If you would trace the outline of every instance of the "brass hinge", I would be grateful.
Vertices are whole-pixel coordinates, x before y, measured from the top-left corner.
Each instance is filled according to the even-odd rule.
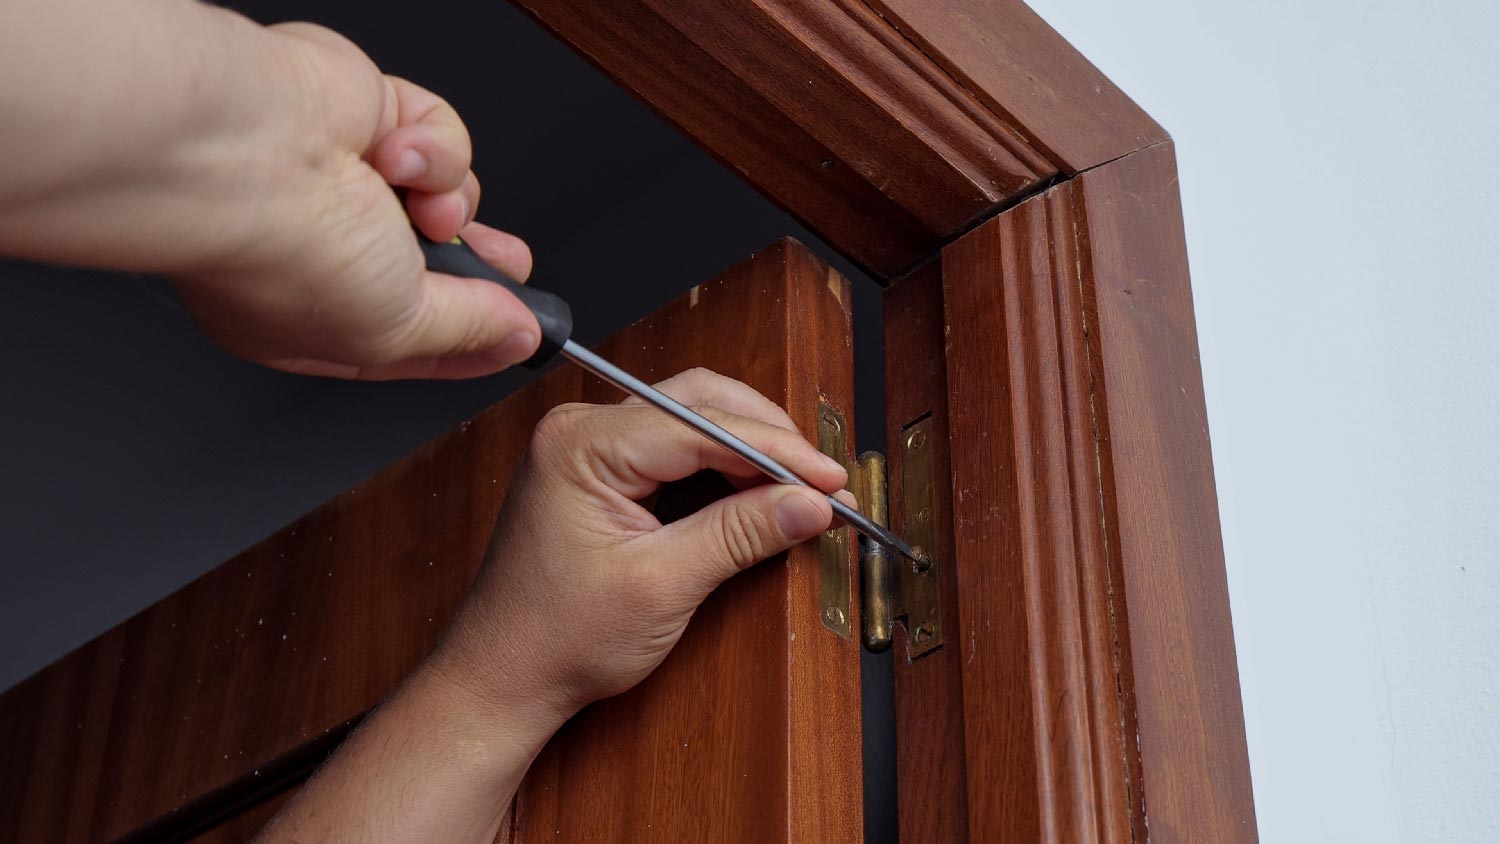
[[[942,614],[938,604],[938,564],[932,556],[936,549],[935,488],[929,420],[921,420],[901,432],[901,505],[904,536],[922,559],[914,562],[869,541],[859,542],[859,598],[865,610],[860,632],[865,648],[877,655],[890,648],[896,621],[904,621],[906,632],[906,657],[912,660],[942,647]],[[884,457],[870,451],[861,455],[852,490],[862,511],[885,526],[888,497]]]
[[[942,630],[938,599],[937,566],[929,552],[936,550],[935,486],[929,419],[920,420],[902,431],[904,529],[908,539],[919,551],[927,550],[921,562],[908,561],[840,524],[819,537],[820,580],[819,609],[823,625],[842,638],[852,638],[850,543],[857,543],[862,607],[861,638],[866,649],[879,653],[890,648],[896,622],[903,619],[907,632],[907,658],[915,659],[942,646]],[[868,451],[850,466],[850,488],[858,500],[860,510],[881,526],[887,526],[888,499],[885,456]],[[819,450],[847,464],[850,451],[844,414],[825,400],[819,402],[818,441]]]
[[[866,649],[880,654],[891,647],[896,621],[903,619],[907,634],[907,658],[914,659],[941,647],[943,635],[938,597],[937,565],[932,556],[936,549],[935,482],[929,419],[922,419],[902,432],[903,504],[903,528],[922,560],[911,562],[876,543],[860,539],[862,626],[862,639]],[[879,524],[887,525],[888,486],[885,457],[875,451],[860,455],[851,486],[863,512]]]
[[[851,601],[851,568],[850,545],[852,530],[842,525],[837,525],[824,532],[819,538],[820,577],[819,610],[824,626],[844,639],[852,638]],[[818,420],[818,445],[820,451],[844,464],[847,469],[850,452],[846,424],[842,413],[827,401],[820,398]],[[850,471],[851,479],[855,473]]]

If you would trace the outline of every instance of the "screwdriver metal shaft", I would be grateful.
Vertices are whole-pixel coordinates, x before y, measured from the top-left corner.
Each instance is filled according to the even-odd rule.
[[[812,488],[806,481],[787,468],[726,430],[573,341],[568,339],[561,348],[561,354],[600,378],[660,409],[724,448],[737,455],[778,482]],[[921,557],[910,545],[886,529],[876,524],[832,495],[826,495],[835,514],[846,523],[870,539],[888,547],[910,560],[918,561]]]

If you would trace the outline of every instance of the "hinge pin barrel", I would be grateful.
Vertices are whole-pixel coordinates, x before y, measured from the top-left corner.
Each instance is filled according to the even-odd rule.
[[[866,539],[861,545],[862,564],[860,569],[862,613],[862,638],[865,648],[875,653],[882,653],[890,648],[892,641],[892,589],[890,556],[884,546]],[[859,457],[859,470],[856,474],[856,487],[853,491],[863,512],[867,513],[870,520],[883,528],[888,524],[886,492],[887,486],[885,457],[877,452],[867,452]]]

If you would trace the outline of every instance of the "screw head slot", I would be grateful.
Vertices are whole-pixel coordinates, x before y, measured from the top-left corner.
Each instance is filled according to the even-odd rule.
[[[915,544],[912,548],[917,558],[911,562],[913,570],[918,573],[924,573],[930,570],[932,565],[932,560],[930,556],[923,547]]]

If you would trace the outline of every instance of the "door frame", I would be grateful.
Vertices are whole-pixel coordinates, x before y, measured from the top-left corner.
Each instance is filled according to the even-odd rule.
[[[1079,840],[1251,841],[1255,838],[1253,807],[1171,140],[1164,130],[1027,7],[1013,0],[750,0],[709,4],[688,0],[512,0],[888,288],[887,363],[891,433],[927,414],[944,449],[936,457],[935,509],[954,546],[935,549],[944,645],[914,661],[897,645],[898,773],[903,841]],[[988,283],[1007,292],[1001,340],[1020,362],[978,386],[999,400],[997,431],[1038,420],[1036,439],[1012,438],[1046,456],[976,489],[1004,504],[986,529],[1017,525],[1001,551],[966,544],[958,484],[976,478],[966,452],[982,429],[958,417],[970,363],[947,341],[963,299]],[[121,666],[135,649],[166,652],[177,638],[174,611],[223,615],[223,608],[188,594],[69,656],[69,666],[28,686],[54,743],[103,746],[109,695],[81,696],[83,689],[106,689],[145,722],[160,716],[127,689],[154,676]],[[333,691],[358,697],[397,680],[426,643],[388,646],[368,689]],[[412,629],[444,614],[459,592],[444,585],[408,603]],[[982,616],[1002,596],[1025,617],[991,636]],[[289,528],[332,537],[342,504],[335,503]],[[227,636],[259,623],[267,592],[245,590],[246,602]],[[1013,596],[999,574],[1017,559],[1046,576],[1024,581]],[[891,448],[892,517],[901,528],[904,466]],[[99,770],[65,770],[53,759],[57,800]],[[494,494],[480,486],[472,494],[474,523],[493,518]],[[253,576],[248,555],[213,575],[243,584]],[[309,746],[331,744],[347,723],[318,738],[328,723],[307,721]],[[419,452],[398,469],[416,476],[433,469]],[[110,746],[123,759],[140,736],[123,735]],[[1021,253],[1050,255],[1047,266],[1015,263]],[[1023,498],[1036,489],[1068,491],[1047,500]],[[377,613],[356,618],[378,637]],[[271,540],[255,553],[279,553]]]
[[[963,387],[948,361],[944,291],[984,281],[1042,295],[1013,295],[1007,318],[1032,341],[1056,345],[993,382],[1010,403],[1000,414],[1015,423],[1039,412],[1030,386],[1046,385],[1052,420],[1068,426],[1068,436],[1039,444],[1052,457],[1017,469],[1017,485],[1067,491],[1070,497],[1025,505],[1033,526],[1072,525],[1076,536],[1061,549],[1047,530],[1017,528],[1009,554],[1057,575],[1024,584],[1014,606],[1033,615],[1010,631],[1024,641],[1072,644],[1000,657],[977,633],[976,605],[998,595],[1005,560],[962,553],[940,576],[947,645],[913,662],[897,649],[898,773],[903,841],[1002,840],[1040,834],[1050,840],[1254,841],[1254,812],[1172,145],[1168,133],[1024,4],[1012,0],[770,0],[710,5],[684,0],[512,0],[521,8],[888,288],[887,357],[893,518],[900,519],[899,425],[931,413],[955,448],[972,444],[948,431],[948,398]],[[987,238],[993,250],[1064,250],[1076,270],[980,265]],[[1018,791],[995,785],[992,767],[1032,766]],[[1003,724],[1011,695],[1033,700],[1025,725]],[[1010,728],[1024,747],[997,753],[988,730]],[[957,534],[952,489],[938,491],[938,508]],[[1077,717],[1044,716],[1052,699]],[[1123,207],[1151,219],[1127,219]]]

